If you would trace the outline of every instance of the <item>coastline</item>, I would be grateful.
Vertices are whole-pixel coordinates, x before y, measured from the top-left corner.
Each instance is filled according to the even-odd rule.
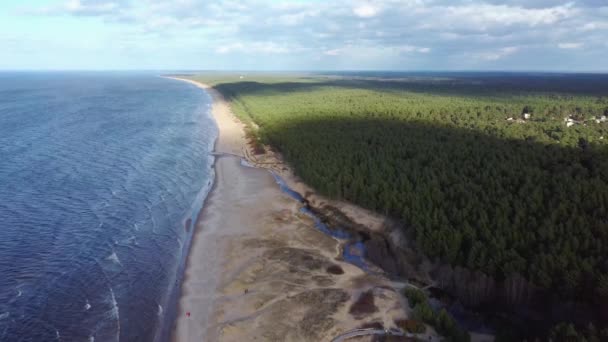
[[[263,155],[253,155],[244,134],[244,126],[231,112],[228,104],[217,91],[206,85],[187,79],[170,77],[199,86],[213,97],[212,113],[219,130],[215,146],[215,181],[197,221],[190,251],[187,258],[173,332],[172,341],[237,341],[254,339],[283,341],[288,340],[327,340],[361,327],[394,328],[397,321],[407,319],[410,310],[398,290],[404,284],[398,284],[377,273],[367,272],[343,259],[344,243],[315,229],[315,221],[301,211],[302,204],[281,191],[271,171],[285,180],[288,186],[302,194],[317,206],[323,206],[326,201],[297,179],[276,153],[269,151]],[[354,214],[357,224],[363,222],[373,229],[381,229],[383,222],[381,217],[356,210],[355,206],[332,201],[332,206],[344,212],[349,217]],[[241,165],[241,157],[255,168]],[[427,329],[427,334],[437,336],[432,329]]]
[[[245,141],[243,130],[239,122],[231,117],[229,108],[219,93],[207,85],[183,78],[173,77],[164,77],[166,78],[189,83],[208,93],[212,99],[212,107],[211,112],[218,129],[218,135],[215,141],[212,153],[217,154],[214,164],[215,178],[205,201],[193,225],[194,230],[181,279],[181,290],[177,300],[176,314],[173,318],[171,338],[172,341],[199,341],[210,337],[206,333],[210,311],[199,310],[195,308],[211,308],[215,297],[211,296],[196,298],[197,293],[205,291],[194,286],[190,287],[190,283],[196,283],[200,277],[209,274],[216,274],[219,267],[217,260],[213,260],[213,254],[220,254],[222,249],[218,243],[221,238],[215,230],[204,229],[208,226],[214,226],[205,221],[206,217],[213,216],[213,211],[221,211],[221,207],[214,210],[212,202],[218,195],[218,188],[222,178],[226,173],[220,160],[223,153],[242,157],[242,147]],[[212,280],[216,277],[206,277],[208,281],[204,287],[215,288],[218,284]],[[207,260],[206,264],[200,263],[201,259]],[[190,298],[192,292],[195,298]],[[192,324],[193,320],[198,324]],[[202,271],[199,267],[203,267]]]

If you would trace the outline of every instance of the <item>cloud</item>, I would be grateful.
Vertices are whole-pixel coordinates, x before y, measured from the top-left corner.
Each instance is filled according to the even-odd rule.
[[[236,43],[222,44],[215,49],[215,52],[219,54],[224,54],[236,52],[250,54],[284,54],[290,52],[290,49],[285,46],[280,45],[273,42],[254,42],[244,43],[238,42]]]
[[[559,43],[558,46],[561,49],[578,49],[582,47],[583,45],[582,43],[566,42],[562,43]]]
[[[432,50],[431,49],[427,47],[420,47],[409,45],[405,45],[398,47],[395,49],[399,52],[404,53],[410,53],[414,52],[421,53],[428,53]]]
[[[562,5],[544,8],[526,8],[517,6],[501,5],[493,5],[480,2],[475,4],[428,7],[421,10],[424,15],[429,17],[434,13],[442,20],[426,22],[425,27],[429,28],[433,26],[451,29],[461,30],[465,29],[475,31],[491,31],[497,28],[499,29],[510,26],[520,26],[534,27],[552,25],[557,23],[563,20],[575,16],[579,10],[570,3]]]
[[[595,21],[593,22],[589,22],[585,24],[580,29],[580,30],[585,31],[593,31],[604,30],[608,30],[608,21],[601,22]]]
[[[393,65],[405,67],[442,68],[449,65],[474,68],[492,62],[505,67],[517,62],[524,68],[548,54],[562,54],[553,59],[557,69],[566,59],[589,58],[608,55],[604,37],[608,36],[608,3],[604,0],[337,0],[330,1],[264,0],[58,0],[49,6],[36,8],[29,14],[57,16],[73,16],[85,20],[101,20],[110,27],[121,25],[118,31],[122,35],[129,34],[135,43],[161,36],[158,45],[181,42],[185,50],[192,46],[236,59],[241,55],[279,56],[282,62],[305,66],[317,57],[323,62],[345,60],[355,54],[362,68],[380,68]],[[577,57],[576,49],[584,46],[588,57]],[[258,60],[256,62],[272,64],[278,60]],[[570,50],[560,52],[557,48]],[[317,65],[310,63],[312,69]]]
[[[495,4],[508,4],[512,6],[516,6],[528,8],[545,8],[553,6],[562,3],[562,4],[569,3],[575,4],[581,7],[599,7],[606,6],[605,0],[543,0],[502,0],[487,0],[484,2]]]
[[[366,4],[362,4],[357,6],[353,8],[353,12],[357,17],[366,18],[370,18],[375,16],[379,14],[380,10],[380,8],[374,5],[368,3]]]
[[[332,50],[327,50],[322,53],[326,55],[329,56],[336,56],[340,55],[342,50],[340,49],[330,49]]]
[[[130,5],[128,0],[69,0],[50,6],[34,8],[25,11],[33,14],[52,15],[63,15],[86,16],[95,16],[114,15],[119,13],[120,11],[128,9]]]
[[[519,47],[505,47],[497,50],[485,52],[478,53],[474,55],[476,58],[481,59],[487,61],[496,61],[513,54],[519,51]]]
[[[65,6],[66,10],[72,13],[77,14],[94,15],[110,13],[114,12],[121,7],[121,3],[113,1],[105,1],[83,0],[70,0]]]
[[[103,15],[115,13],[122,9],[129,7],[128,1],[123,1],[115,0],[117,1],[97,0],[71,0],[66,2],[64,6],[65,11],[71,14],[78,15],[94,16],[99,15]]]

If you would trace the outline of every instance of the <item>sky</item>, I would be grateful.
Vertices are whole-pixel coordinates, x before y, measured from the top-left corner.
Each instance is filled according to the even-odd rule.
[[[9,70],[120,70],[124,69],[171,70],[493,70],[518,71],[608,71],[608,0],[283,0],[0,0],[0,69]]]

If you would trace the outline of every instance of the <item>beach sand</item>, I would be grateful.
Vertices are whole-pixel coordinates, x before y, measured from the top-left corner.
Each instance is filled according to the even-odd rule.
[[[341,242],[317,230],[310,218],[300,213],[301,204],[281,191],[268,170],[243,166],[239,157],[224,155],[216,159],[216,175],[215,184],[196,225],[196,230],[187,262],[172,341],[329,341],[340,334],[373,322],[380,322],[385,328],[395,327],[394,320],[406,318],[408,310],[407,305],[395,289],[396,285],[383,276],[371,275],[342,260],[342,247]],[[188,80],[183,80],[196,84],[211,94],[214,100],[212,110],[219,129],[215,152],[247,157],[251,163],[278,170],[299,191],[307,191],[272,154],[262,157],[251,157],[244,134],[244,127],[231,113],[228,105],[216,91],[204,85]],[[361,302],[353,306],[365,291],[374,295]],[[370,227],[382,224],[371,216]]]

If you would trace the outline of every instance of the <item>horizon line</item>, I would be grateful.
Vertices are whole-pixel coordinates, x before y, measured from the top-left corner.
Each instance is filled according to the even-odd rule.
[[[206,72],[221,73],[338,73],[359,72],[364,73],[369,72],[382,73],[380,72],[393,73],[492,73],[532,73],[555,74],[608,74],[608,70],[566,70],[516,69],[437,69],[334,69],[288,69],[284,70],[276,69],[180,69],[165,69],[161,68],[145,69],[129,69],[125,68],[111,69],[37,69],[33,68],[11,69],[4,69],[0,68],[0,72],[168,72],[181,72],[202,73]]]

